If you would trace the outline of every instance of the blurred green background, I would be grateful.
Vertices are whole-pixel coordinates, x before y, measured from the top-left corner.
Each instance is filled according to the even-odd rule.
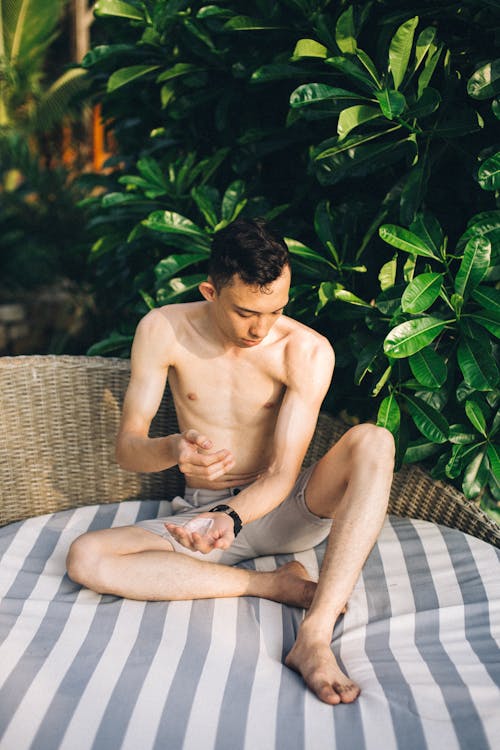
[[[293,255],[294,282],[288,313],[325,334],[335,347],[338,366],[325,407],[352,422],[371,419],[389,428],[397,439],[398,463],[420,461],[437,477],[453,483],[500,520],[498,341],[500,315],[498,258],[500,245],[499,174],[500,62],[497,57],[500,12],[496,0],[446,2],[287,0],[235,0],[210,4],[180,0],[32,0],[27,13],[21,0],[0,1],[0,349],[2,353],[83,353],[128,356],[136,323],[150,307],[198,298],[197,285],[205,275],[211,236],[239,215],[267,217],[286,238]]]

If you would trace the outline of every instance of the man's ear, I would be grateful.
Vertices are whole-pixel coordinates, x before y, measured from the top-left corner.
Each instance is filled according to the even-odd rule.
[[[209,277],[206,281],[201,282],[198,287],[201,294],[205,300],[210,301],[214,301],[217,295],[217,292],[214,285]]]

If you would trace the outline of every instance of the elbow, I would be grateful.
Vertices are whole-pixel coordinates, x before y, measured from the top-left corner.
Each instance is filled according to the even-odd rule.
[[[118,437],[115,446],[115,460],[118,466],[122,469],[127,471],[131,471],[133,470],[130,463],[127,459],[127,452],[123,444],[123,440]]]

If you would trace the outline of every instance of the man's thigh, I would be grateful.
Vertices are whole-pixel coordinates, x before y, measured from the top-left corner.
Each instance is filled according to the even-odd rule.
[[[247,542],[254,551],[254,557],[284,553],[293,553],[313,548],[327,537],[330,531],[332,522],[330,518],[322,518],[313,513],[307,506],[305,497],[306,489],[315,469],[314,464],[301,472],[294,487],[286,499],[276,508],[265,516],[244,527]]]

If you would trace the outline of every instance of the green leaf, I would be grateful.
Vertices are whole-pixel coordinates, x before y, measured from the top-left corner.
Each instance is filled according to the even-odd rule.
[[[368,121],[375,119],[380,118],[380,110],[370,106],[364,105],[355,105],[342,111],[338,119],[337,130],[340,139],[344,139],[352,130]]]
[[[380,283],[381,290],[385,291],[395,286],[397,267],[397,261],[398,257],[396,253],[391,260],[387,262],[382,266],[378,275],[378,279]]]
[[[366,98],[359,94],[340,88],[318,83],[308,83],[297,87],[292,93],[290,97],[290,106],[294,109],[300,109],[321,103],[328,102],[337,106],[340,113],[350,101],[358,101]]]
[[[300,39],[297,43],[292,56],[292,59],[299,59],[304,57],[321,58],[327,58],[327,48],[323,45],[312,39]]]
[[[415,143],[408,138],[396,142],[392,141],[379,144],[360,145],[360,143],[373,139],[373,135],[365,136],[351,135],[334,147],[326,150],[313,157],[317,160],[316,171],[319,182],[323,185],[330,185],[335,184],[346,178],[362,177],[386,168],[392,163],[411,157],[415,150]],[[385,133],[379,133],[377,138]]]
[[[403,94],[395,90],[383,89],[385,90],[376,92],[376,96],[383,114],[387,119],[392,120],[396,117],[402,114],[406,106],[406,100]]]
[[[355,385],[359,385],[367,374],[373,372],[376,360],[381,353],[382,349],[381,345],[378,341],[372,340],[362,349],[358,357],[358,360],[354,376]]]
[[[196,187],[191,190],[191,194],[199,210],[200,210],[208,224],[212,229],[216,226],[219,220],[220,202],[220,196],[219,192],[216,188],[206,185],[202,185]]]
[[[442,332],[449,321],[445,321],[431,316],[424,317],[407,321],[395,327],[387,336],[384,341],[384,351],[386,355],[397,359],[411,356],[428,345]]]
[[[376,424],[387,429],[395,436],[397,435],[400,423],[400,409],[394,394],[392,392],[390,395],[384,398],[379,406],[377,420]]]
[[[468,417],[472,425],[477,429],[479,433],[486,437],[486,420],[482,410],[477,402],[470,400],[465,401],[465,410]]]
[[[431,442],[440,444],[448,441],[449,428],[448,423],[441,413],[432,407],[420,398],[416,396],[411,396],[405,393],[404,397],[407,403],[408,410],[418,430]]]
[[[464,459],[469,455],[477,451],[477,446],[475,445],[469,446],[453,445],[451,457],[446,465],[445,470],[446,476],[452,479],[458,477],[462,471]]]
[[[161,74],[157,78],[157,82],[162,82],[184,76],[185,75],[201,72],[202,68],[192,64],[188,63],[177,63],[170,68],[166,70]]]
[[[403,463],[408,463],[421,462],[433,455],[439,450],[439,445],[424,438],[419,438],[409,444],[404,455]]]
[[[400,203],[400,219],[403,224],[411,224],[415,218],[416,213],[421,206],[424,199],[429,177],[429,169],[425,157],[418,163],[413,165],[407,177],[401,192]]]
[[[186,235],[186,236],[195,238],[199,240],[205,240],[208,248],[209,242],[206,233],[190,220],[180,214],[170,211],[154,211],[142,223],[149,228],[156,231]]]
[[[382,89],[382,85],[376,68],[373,62],[369,56],[361,49],[357,49],[356,53],[355,53],[358,60],[368,73],[372,79],[378,89]]]
[[[418,36],[415,49],[415,70],[418,68],[428,52],[431,50],[431,55],[433,49],[435,49],[434,41],[436,37],[437,31],[435,27],[429,26],[422,30]]]
[[[285,241],[291,254],[303,258],[313,260],[318,263],[322,263],[334,268],[334,266],[325,258],[314,250],[304,245],[298,241],[287,237]]]
[[[234,180],[229,186],[224,193],[222,201],[222,219],[228,223],[236,219],[248,201],[244,198],[245,192],[245,184],[243,180]]]
[[[487,447],[487,453],[493,475],[498,484],[500,481],[500,456],[498,446],[490,442]]]
[[[389,365],[381,377],[378,381],[373,388],[371,393],[372,397],[376,397],[378,395],[389,379],[392,371],[392,365]]]
[[[415,314],[423,312],[431,306],[439,296],[442,286],[443,278],[443,274],[430,272],[418,275],[407,287],[402,297],[401,304],[403,311]]]
[[[103,17],[107,16],[120,17],[143,21],[145,19],[144,12],[135,6],[125,2],[122,0],[97,0],[94,6],[93,10],[96,16]]]
[[[346,289],[342,288],[335,288],[333,291],[333,298],[338,301],[346,302],[346,303],[371,309],[371,305],[354,294]]]
[[[480,342],[465,336],[460,339],[457,351],[457,360],[465,381],[470,387],[480,391],[487,391],[495,388],[499,379],[499,372],[492,354]]]
[[[161,66],[158,65],[134,65],[117,70],[112,74],[108,80],[107,89],[108,93],[115,91],[119,88],[133,81],[143,77],[156,70]]]
[[[344,53],[355,53],[357,46],[355,31],[353,11],[353,6],[349,6],[347,10],[340,15],[337,21],[335,29],[335,40],[340,50]]]
[[[446,363],[442,357],[430,347],[427,347],[409,357],[409,363],[411,371],[420,384],[429,388],[437,388],[444,384],[447,378],[448,371]]]
[[[405,284],[395,284],[395,285],[381,292],[376,299],[376,308],[385,315],[391,316],[401,312],[400,302],[402,294],[405,288]]]
[[[336,249],[336,237],[329,202],[322,200],[316,207],[314,218],[314,226],[316,233],[324,246],[328,249],[334,261],[337,265],[340,263],[338,253]]]
[[[472,293],[471,297],[484,308],[492,311],[496,313],[500,316],[500,290],[484,286],[478,286]]]
[[[139,172],[151,185],[151,186],[158,187],[165,189],[167,185],[163,171],[157,161],[151,157],[143,157],[137,161],[137,168]]]
[[[467,93],[474,99],[480,100],[490,98],[497,95],[500,91],[500,58],[481,66],[469,79],[467,85]]]
[[[433,258],[439,261],[439,257],[435,253],[433,248],[413,232],[393,224],[384,224],[379,229],[379,234],[382,239],[389,244],[410,254]]]
[[[172,278],[165,287],[159,290],[157,294],[157,300],[159,304],[169,304],[175,301],[198,288],[199,284],[206,279],[206,275],[195,274],[181,278]]]
[[[262,30],[281,29],[284,28],[280,25],[266,22],[260,19],[256,19],[248,16],[239,15],[233,17],[224,24],[224,29],[231,31],[255,31]]]
[[[468,317],[492,333],[496,338],[500,338],[500,314],[492,311],[488,311],[484,310],[474,314],[470,314]]]
[[[196,263],[207,259],[207,253],[193,253],[173,254],[163,259],[155,266],[154,271],[156,279],[158,284],[162,283],[176,275],[182,270]]]
[[[410,230],[420,237],[428,247],[432,249],[436,257],[439,257],[440,250],[444,237],[442,228],[435,216],[429,213],[418,213],[410,226]]]
[[[463,258],[455,279],[455,292],[466,298],[466,292],[471,292],[483,279],[488,271],[491,255],[491,244],[489,240],[482,236],[475,236],[470,239],[467,244],[465,249]]]
[[[476,432],[470,432],[470,428],[468,425],[460,424],[454,424],[450,426],[449,441],[454,444],[464,445],[469,444],[476,441],[478,437]]]
[[[413,43],[414,33],[419,21],[418,15],[402,24],[397,30],[392,39],[389,48],[389,67],[393,77],[395,89],[399,88],[404,78],[408,65]]]
[[[497,152],[482,163],[478,171],[478,181],[480,185],[484,190],[493,191],[500,189],[500,152]]]
[[[486,448],[483,448],[472,460],[464,471],[462,486],[463,492],[467,498],[472,499],[481,493],[484,489],[488,481],[489,475],[489,462]]]
[[[88,349],[87,354],[89,356],[97,356],[107,354],[111,352],[121,351],[125,349],[129,351],[134,338],[133,335],[124,335],[116,333],[112,333],[109,337],[94,344]]]
[[[352,80],[354,80],[370,93],[372,93],[378,88],[369,75],[360,67],[358,63],[344,57],[331,57],[324,60],[327,64],[332,66]]]
[[[417,98],[420,99],[433,76],[443,49],[444,45],[441,45],[428,54],[423,70],[420,75],[418,81],[418,89]]]
[[[441,93],[432,87],[427,87],[424,90],[418,100],[409,106],[404,114],[404,118],[407,123],[414,119],[418,119],[426,117],[435,112],[439,107],[442,101]]]

